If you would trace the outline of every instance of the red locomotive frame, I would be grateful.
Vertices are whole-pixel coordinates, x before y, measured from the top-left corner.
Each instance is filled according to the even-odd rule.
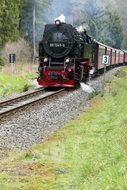
[[[64,63],[64,67],[58,69],[54,69],[54,67],[50,67],[44,66],[43,68],[45,69],[41,72],[43,73],[43,77],[37,79],[39,85],[46,87],[75,87],[77,84],[77,79],[79,76],[78,72],[77,74],[76,71],[76,65],[79,64],[81,65],[83,69],[83,73],[79,75],[84,75],[84,71],[85,72],[87,73],[89,69],[89,60],[84,58],[85,59],[81,58],[82,59],[71,58],[71,61],[72,65],[68,67],[67,66],[65,62]],[[72,75],[72,79],[71,79],[67,77],[71,75]]]

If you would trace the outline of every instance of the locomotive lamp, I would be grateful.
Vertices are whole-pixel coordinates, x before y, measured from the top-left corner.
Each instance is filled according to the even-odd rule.
[[[65,63],[69,63],[70,61],[69,57],[68,59],[67,57],[65,60]]]
[[[43,61],[46,63],[47,61],[48,63],[48,58],[46,56]]]
[[[56,20],[55,23],[58,27],[61,23],[61,21],[60,20]]]

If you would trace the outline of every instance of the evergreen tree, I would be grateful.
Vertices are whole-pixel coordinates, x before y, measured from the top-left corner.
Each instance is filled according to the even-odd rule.
[[[20,0],[10,0],[4,1],[6,0],[1,0],[0,3],[0,46],[1,46],[6,42],[9,40],[11,40],[13,41],[18,39],[19,35],[19,10]]]
[[[106,21],[107,26],[107,30],[105,31],[105,35],[106,37],[105,42],[109,44],[109,45],[114,47],[117,48],[121,48],[123,39],[124,38],[123,33],[123,29],[121,24],[121,20],[119,15],[117,11],[107,11],[107,23]]]
[[[92,37],[93,36],[96,39],[100,41],[102,41],[102,31],[104,30],[105,26],[105,21],[104,23],[105,17],[105,12],[103,7],[100,3],[100,2],[96,0],[92,0],[90,1],[86,1],[85,6],[85,17],[87,24],[89,27],[88,31]]]
[[[45,23],[47,11],[50,4],[50,0],[22,0],[21,7],[20,25],[20,30],[23,36],[27,39],[32,42],[33,32],[33,10],[35,6],[36,14],[36,40],[38,41],[41,37],[43,32],[43,28]]]

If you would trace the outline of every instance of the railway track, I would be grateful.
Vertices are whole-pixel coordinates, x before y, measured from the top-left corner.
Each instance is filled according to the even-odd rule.
[[[36,103],[40,101],[42,101],[59,94],[64,92],[66,90],[64,89],[63,89],[55,91],[48,91],[46,92],[44,88],[41,88],[34,91],[26,93],[28,94],[23,95],[10,99],[9,99],[5,101],[0,102],[0,119],[4,117],[4,116],[9,114],[20,109],[22,109],[28,106]]]

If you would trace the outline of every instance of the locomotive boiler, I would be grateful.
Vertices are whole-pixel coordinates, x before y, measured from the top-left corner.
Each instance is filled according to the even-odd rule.
[[[84,32],[78,32],[78,30],[70,24],[63,23],[59,20],[55,20],[55,24],[46,24],[45,28],[42,41],[40,41],[39,46],[39,74],[38,81],[39,85],[46,86],[69,87],[73,87],[77,85],[81,81],[88,76],[88,73],[90,65],[90,61],[93,57],[88,56],[88,51],[85,56],[85,45],[90,47],[88,48],[87,46],[87,51],[89,48],[91,52],[92,50],[91,46],[92,42],[91,38]]]

